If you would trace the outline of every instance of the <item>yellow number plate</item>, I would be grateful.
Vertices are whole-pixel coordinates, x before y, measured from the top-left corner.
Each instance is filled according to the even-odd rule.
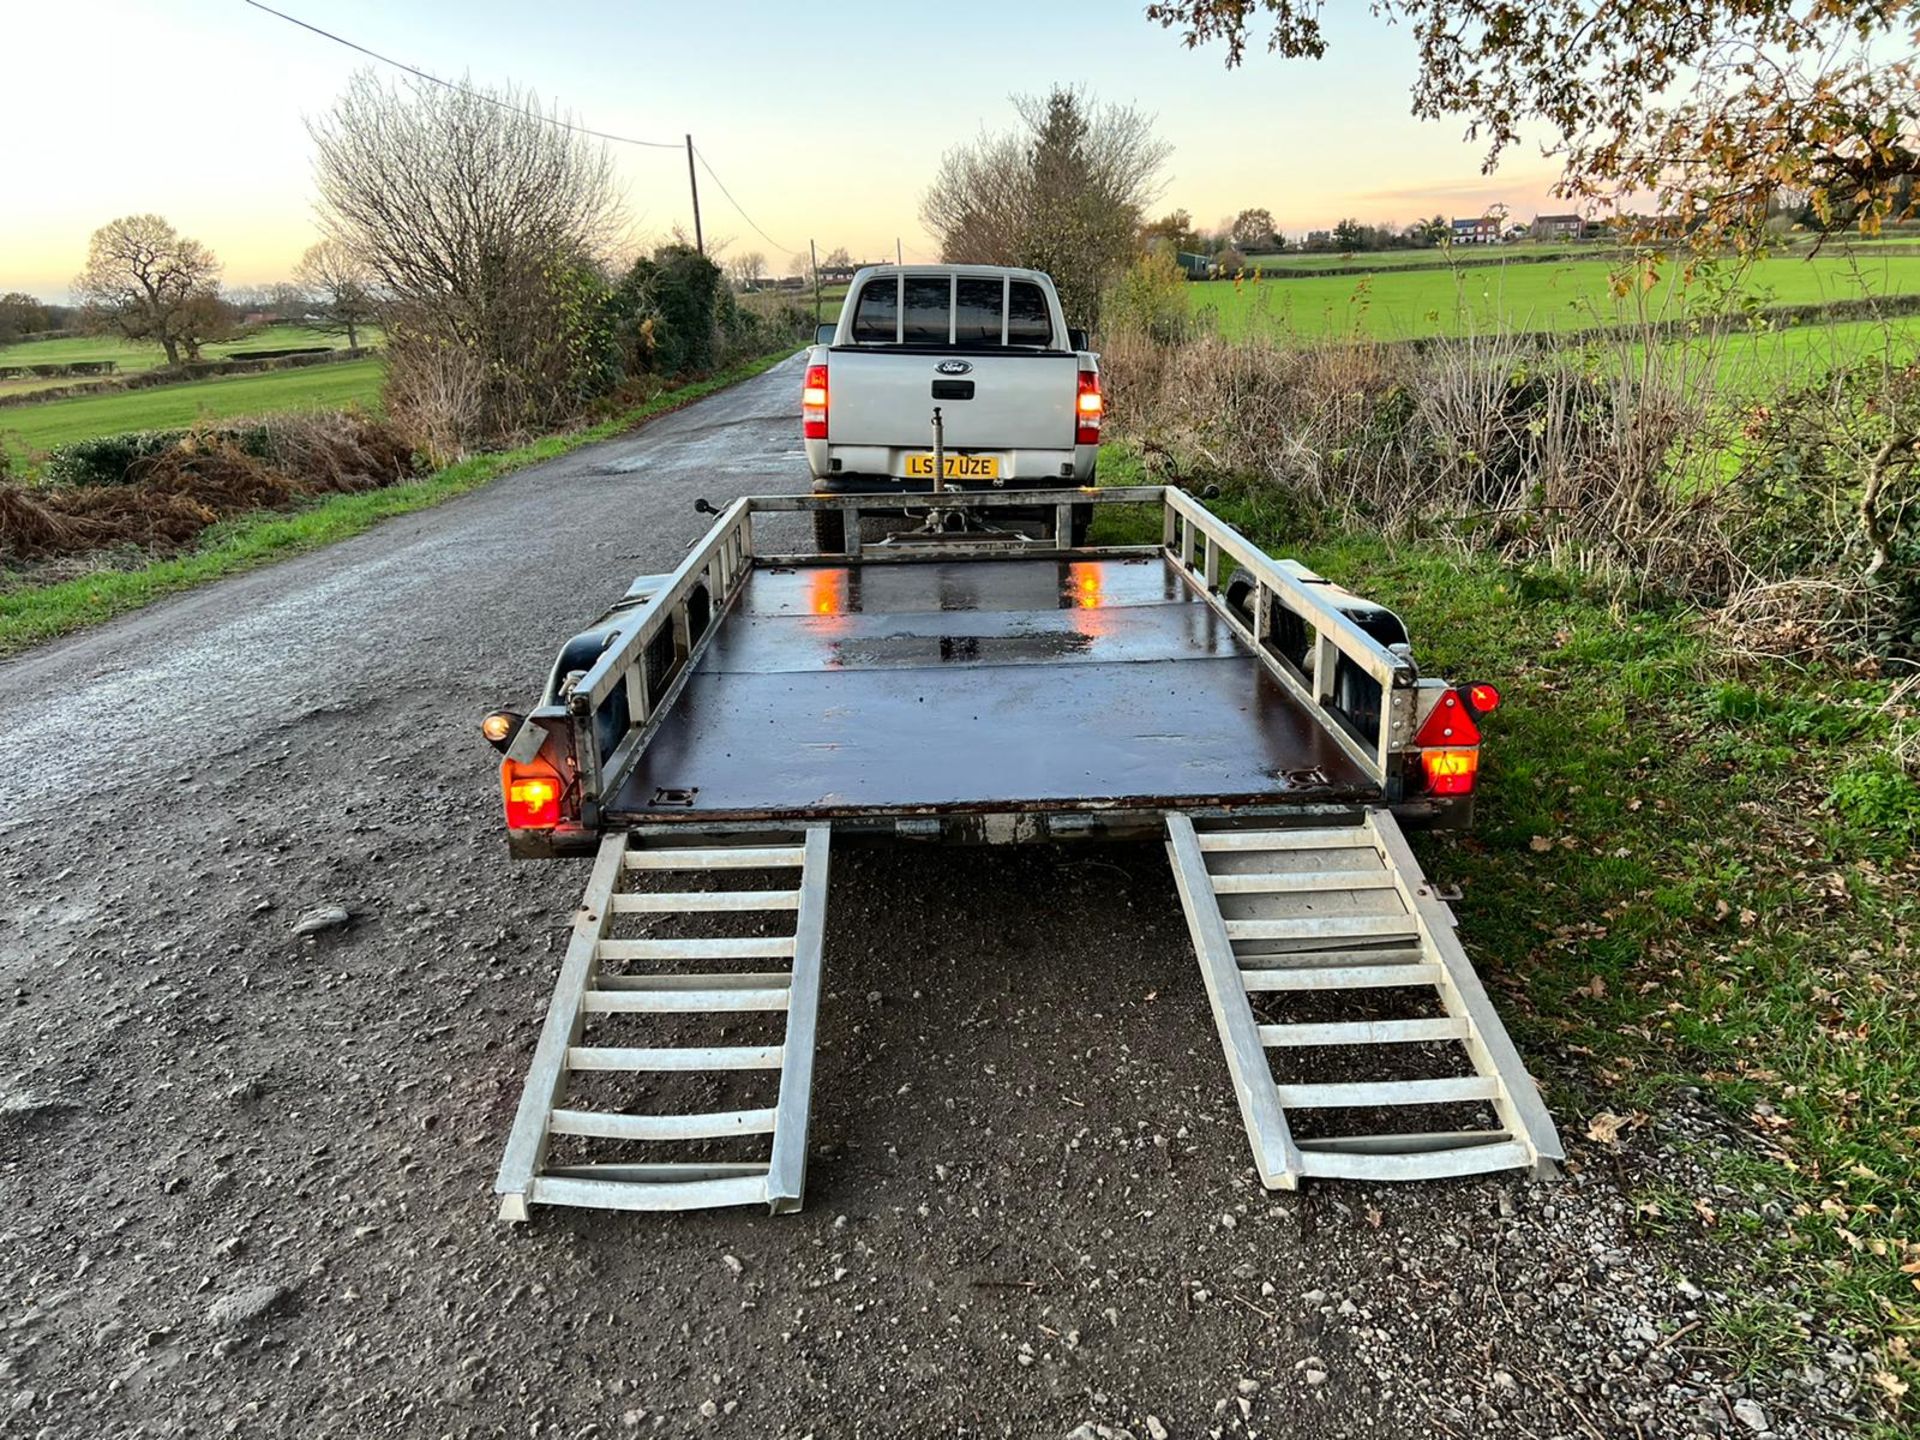
[[[948,480],[994,480],[999,478],[1000,462],[998,457],[955,454],[945,454],[943,477]],[[931,478],[934,473],[934,456],[928,453],[907,456],[905,474],[909,478]]]

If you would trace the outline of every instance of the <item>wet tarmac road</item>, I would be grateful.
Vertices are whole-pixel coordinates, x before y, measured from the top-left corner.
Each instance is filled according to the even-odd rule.
[[[798,368],[794,361],[620,439],[526,470],[435,509],[400,518],[344,543],[173,599],[0,665],[0,705],[11,747],[33,762],[15,767],[0,835],[59,820],[78,796],[166,797],[183,776],[243,762],[260,750],[263,736],[310,716],[417,699],[413,718],[465,746],[486,705],[535,695],[557,645],[641,574],[669,570],[710,522],[691,508],[697,496],[721,502],[747,492],[803,492],[809,485],[796,426]]]

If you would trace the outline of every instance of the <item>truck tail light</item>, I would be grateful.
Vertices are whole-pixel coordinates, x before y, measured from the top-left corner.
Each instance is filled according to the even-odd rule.
[[[1096,445],[1100,443],[1104,404],[1098,373],[1093,371],[1080,371],[1078,380],[1075,445]]]
[[[502,781],[507,826],[510,830],[553,829],[559,825],[562,784],[559,774],[543,761],[520,763],[508,759],[502,766]]]
[[[828,439],[829,382],[827,365],[815,365],[807,367],[802,398],[803,422],[803,435],[805,439]]]
[[[1460,795],[1472,793],[1477,775],[1478,749],[1429,749],[1421,752],[1421,760],[1426,775],[1428,792],[1435,795]]]

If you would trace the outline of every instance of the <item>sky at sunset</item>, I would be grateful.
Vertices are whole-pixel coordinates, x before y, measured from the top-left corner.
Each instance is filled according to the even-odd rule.
[[[1173,151],[1158,212],[1181,206],[1207,226],[1248,205],[1267,206],[1287,233],[1327,227],[1345,214],[1373,222],[1476,212],[1499,200],[1524,219],[1545,205],[1555,170],[1534,148],[1511,153],[1491,178],[1455,123],[1417,123],[1407,115],[1414,60],[1410,37],[1353,12],[1331,15],[1328,59],[1293,63],[1253,53],[1242,70],[1227,72],[1218,49],[1193,52],[1142,16],[1142,0],[1075,0],[1070,4],[793,3],[577,0],[541,5],[493,0],[275,0],[277,8],[439,75],[528,85],[594,128],[661,142],[693,136],[752,224],[702,175],[705,232],[766,256],[776,271],[814,238],[823,254],[842,245],[857,259],[890,256],[897,236],[908,258],[937,258],[917,219],[918,198],[943,149],[1013,121],[1008,95],[1068,83],[1151,112]],[[0,0],[0,39],[11,56],[8,111],[16,117],[0,160],[0,286],[63,301],[93,228],[121,214],[156,211],[219,253],[229,286],[284,280],[314,233],[307,117],[324,111],[365,58],[236,0]],[[685,155],[677,150],[614,146],[636,245],[690,225]]]

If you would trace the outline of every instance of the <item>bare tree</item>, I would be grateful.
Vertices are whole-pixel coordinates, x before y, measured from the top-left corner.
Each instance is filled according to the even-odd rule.
[[[87,264],[72,285],[90,326],[134,339],[159,343],[170,366],[179,365],[183,348],[188,359],[197,359],[201,344],[224,330],[228,319],[219,298],[220,264],[210,249],[181,235],[161,216],[148,214],[122,217],[95,231],[90,241]]]
[[[373,269],[353,249],[337,240],[323,240],[306,249],[295,271],[296,279],[310,297],[309,321],[325,333],[345,334],[349,349],[358,348],[358,333],[376,316]]]
[[[397,362],[410,347],[419,352],[394,368],[396,375],[427,376],[435,365],[454,364],[480,381],[442,389],[478,398],[461,422],[469,437],[495,439],[567,417],[584,398],[591,320],[582,294],[603,282],[595,257],[611,248],[622,227],[611,162],[603,145],[558,123],[528,92],[464,87],[455,91],[418,81],[392,89],[363,70],[327,116],[311,122],[323,231],[367,267],[389,306],[389,349]],[[389,396],[404,414],[406,395]]]
[[[919,215],[925,228],[940,241],[942,259],[955,262],[1012,265],[1022,263],[1026,237],[1037,203],[1027,137],[1017,133],[983,135],[975,141],[946,152],[922,201]]]
[[[1145,210],[1159,192],[1158,178],[1170,148],[1154,136],[1152,117],[1131,107],[1097,103],[1078,90],[1057,88],[1045,97],[1015,97],[1021,128],[1002,135],[987,135],[947,153],[922,201],[921,218],[948,261],[1029,265],[1052,273],[1070,317],[1088,324],[1097,323],[1101,293],[1133,259]]]
[[[766,273],[766,258],[761,252],[748,252],[730,257],[724,262],[724,269],[730,282],[736,290],[747,290]]]

